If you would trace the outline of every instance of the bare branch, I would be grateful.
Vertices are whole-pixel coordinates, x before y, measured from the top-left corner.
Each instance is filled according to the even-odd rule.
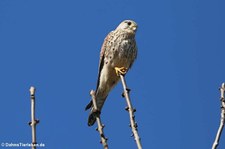
[[[220,98],[221,102],[221,114],[220,125],[218,129],[216,137],[212,147],[212,149],[216,149],[218,147],[221,135],[223,130],[225,118],[225,101],[224,97],[225,89],[225,83],[222,83],[220,90],[221,96]]]
[[[35,88],[32,86],[31,86],[29,91],[30,91],[31,107],[31,122],[29,122],[30,127],[31,125],[32,131],[32,149],[36,149],[36,143],[37,145],[36,138],[36,126],[39,122],[39,120],[36,120],[35,117]]]
[[[124,91],[123,96],[124,97],[125,97],[127,104],[128,108],[127,106],[126,109],[129,113],[130,119],[130,127],[131,125],[133,135],[137,145],[138,149],[142,149],[141,140],[140,142],[140,137],[139,137],[137,128],[138,126],[136,122],[135,123],[135,119],[134,112],[137,110],[133,108],[131,102],[129,95],[130,89],[127,88],[126,82],[124,77],[121,73],[119,74],[120,76]]]
[[[100,114],[98,114],[98,116],[96,118],[97,124],[98,126],[96,130],[98,131],[100,135],[101,141],[100,143],[102,144],[104,149],[108,149],[107,139],[104,134],[103,127],[104,129],[104,125],[101,123]],[[97,107],[95,95],[95,91],[93,90],[91,90],[90,94],[92,97],[92,99],[94,110],[95,111],[99,110],[97,108]]]

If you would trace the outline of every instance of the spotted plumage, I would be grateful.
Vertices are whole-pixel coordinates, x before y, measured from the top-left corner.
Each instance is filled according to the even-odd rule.
[[[115,67],[124,67],[128,69],[131,68],[132,65],[137,56],[137,48],[135,38],[135,34],[137,29],[137,25],[134,21],[130,20],[126,20],[122,22],[121,22],[117,28],[113,31],[110,32],[106,37],[103,43],[100,54],[99,68],[97,85],[96,90],[96,100],[98,111],[102,111],[101,110],[108,95],[110,91],[117,83],[120,79],[120,77],[116,75]],[[91,126],[95,123],[96,119],[96,116],[93,111],[93,106],[91,101],[86,107],[86,111],[87,109],[92,108],[91,109],[88,120],[88,125]]]

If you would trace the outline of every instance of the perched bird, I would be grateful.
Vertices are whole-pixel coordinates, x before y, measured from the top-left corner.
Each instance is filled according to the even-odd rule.
[[[113,31],[110,32],[106,37],[101,48],[99,65],[97,85],[95,93],[98,114],[100,114],[101,110],[108,95],[111,89],[117,84],[120,79],[119,74],[125,74],[129,68],[131,68],[132,65],[137,56],[137,48],[135,39],[135,35],[137,30],[137,25],[134,21],[130,20],[124,20],[124,21],[120,23],[118,27]],[[92,126],[95,122],[96,120],[97,112],[93,110],[93,105],[92,101],[86,106],[85,110],[91,108],[91,110],[89,114],[88,122],[88,126]]]

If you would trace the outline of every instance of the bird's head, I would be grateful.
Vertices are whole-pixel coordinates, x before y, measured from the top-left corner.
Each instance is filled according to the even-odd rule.
[[[123,20],[125,21],[121,22],[117,28],[118,29],[126,30],[126,31],[130,32],[134,32],[135,33],[136,32],[138,27],[137,23],[132,20]]]

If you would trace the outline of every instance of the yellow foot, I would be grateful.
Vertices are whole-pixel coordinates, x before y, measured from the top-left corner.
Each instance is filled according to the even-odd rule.
[[[125,75],[127,71],[127,68],[123,67],[118,68],[120,67],[118,67],[117,67],[114,68],[118,77],[120,74]]]

